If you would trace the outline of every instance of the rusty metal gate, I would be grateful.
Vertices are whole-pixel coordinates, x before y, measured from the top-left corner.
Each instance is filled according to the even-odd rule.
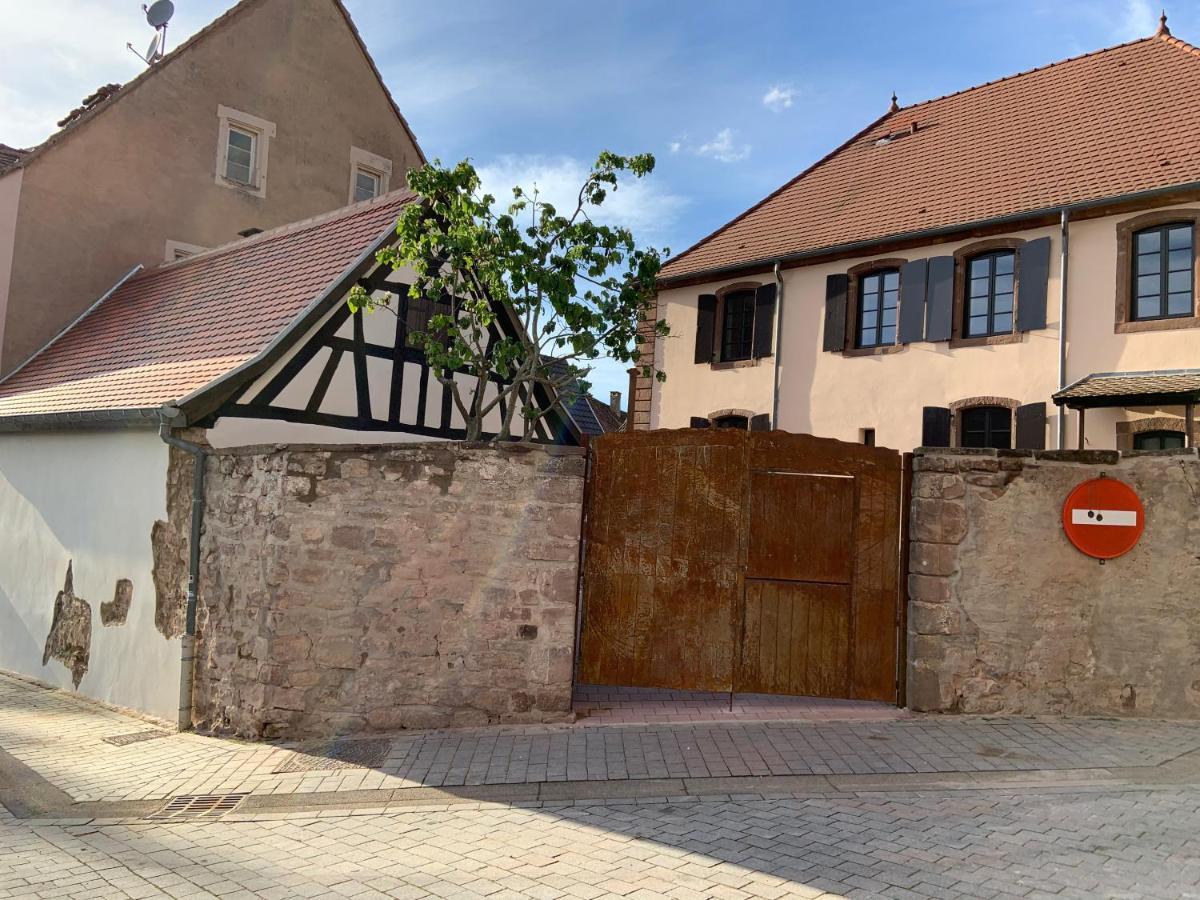
[[[905,466],[898,452],[803,435],[718,429],[613,433],[591,441],[586,510],[578,680],[583,683],[720,691],[741,691],[889,701],[898,701],[902,619],[900,553]]]

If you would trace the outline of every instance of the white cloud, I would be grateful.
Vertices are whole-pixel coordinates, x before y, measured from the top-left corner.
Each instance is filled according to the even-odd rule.
[[[1158,13],[1148,0],[1125,0],[1123,11],[1118,21],[1118,26],[1113,36],[1121,40],[1130,40],[1147,36],[1153,33],[1157,26],[1157,19]]]
[[[678,140],[670,141],[669,147],[670,153],[675,154],[679,152],[682,148],[682,142]]]
[[[565,215],[573,210],[581,186],[590,170],[590,164],[569,156],[505,155],[477,167],[485,191],[494,195],[501,207],[511,202],[513,186],[520,186],[530,192],[537,187],[541,196]],[[669,231],[687,204],[686,198],[671,193],[655,182],[653,174],[644,179],[622,178],[617,191],[610,191],[602,206],[588,211],[595,221],[631,228],[640,242],[657,242]]]
[[[792,106],[796,91],[790,86],[773,85],[762,98],[763,105],[775,113]]]
[[[714,139],[697,147],[695,151],[696,155],[712,158],[722,162],[733,162],[742,160],[748,157],[751,151],[751,146],[745,143],[737,144],[734,140],[734,131],[729,128],[725,128],[718,132]]]

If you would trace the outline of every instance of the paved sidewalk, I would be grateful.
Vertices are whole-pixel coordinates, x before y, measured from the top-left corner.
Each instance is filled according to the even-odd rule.
[[[77,801],[132,801],[217,793],[286,794],[573,782],[617,782],[660,779],[1013,772],[1156,766],[1200,748],[1200,723],[916,716],[892,721],[795,722],[580,726],[544,726],[426,731],[315,746],[264,745],[157,730],[145,722],[0,674],[0,748]],[[105,742],[154,733],[152,738],[122,745]]]
[[[612,725],[422,732],[350,741],[308,751],[164,732],[144,722],[0,674],[0,804],[0,898],[106,897],[627,897],[635,900],[776,897],[1200,897],[1200,724],[1139,721],[908,717],[886,721]],[[219,797],[178,797],[212,791]]]

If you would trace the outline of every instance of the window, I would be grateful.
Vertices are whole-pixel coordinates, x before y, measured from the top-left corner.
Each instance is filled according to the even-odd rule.
[[[1181,432],[1158,430],[1139,433],[1133,436],[1133,445],[1135,450],[1162,450],[1183,448],[1185,444],[1185,435]]]
[[[966,295],[963,316],[963,337],[980,337],[1001,334],[1009,334],[1013,332],[1015,252],[1011,250],[998,250],[971,257],[967,263]]]
[[[980,448],[1011,449],[1012,412],[1009,408],[994,406],[979,406],[961,410],[960,446],[966,448]]]
[[[218,119],[219,125],[216,170],[216,184],[265,198],[266,191],[267,165],[269,141],[275,134],[275,124],[266,120],[222,105],[218,107]]]
[[[753,344],[753,330],[755,306],[755,292],[750,290],[727,293],[724,297],[721,321],[720,360],[724,362],[751,359]]]
[[[1191,316],[1193,312],[1193,226],[1189,223],[1175,223],[1142,230],[1134,234],[1132,320],[1139,321]]]
[[[165,249],[164,262],[171,262],[191,256],[197,253],[202,252],[208,248],[192,244],[168,239],[165,243]]]
[[[718,428],[725,428],[747,430],[749,426],[749,422],[747,417],[742,415],[723,415],[712,420],[713,427]]]
[[[876,446],[876,430],[873,428],[862,428],[860,431],[860,443],[866,446],[872,447]]]
[[[354,201],[360,202],[374,198],[380,194],[381,177],[379,174],[362,169],[357,169],[355,176]]]
[[[856,346],[862,348],[895,345],[899,300],[899,285],[900,275],[898,269],[885,269],[863,276],[859,281],[857,336]]]
[[[391,160],[352,145],[350,155],[349,182],[349,202],[353,203],[368,200],[388,192],[392,165]]]
[[[228,144],[226,152],[226,162],[225,175],[228,179],[247,185],[253,184],[256,134],[231,126],[227,134]]]

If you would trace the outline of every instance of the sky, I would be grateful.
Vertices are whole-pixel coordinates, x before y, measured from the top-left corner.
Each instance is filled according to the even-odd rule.
[[[1144,0],[965,0],[817,3],[798,0],[424,0],[347,0],[347,6],[395,98],[429,158],[451,163],[469,156],[494,192],[536,183],[551,198],[573,194],[599,150],[654,153],[659,165],[650,177],[620,189],[607,206],[608,220],[632,227],[641,244],[680,252],[768,194],[885,112],[894,90],[903,106],[1154,32],[1160,10]],[[55,122],[101,83],[127,81],[144,67],[125,44],[144,49],[152,34],[137,3],[129,0],[0,0],[5,8],[0,36],[0,142],[29,147],[55,131]],[[179,0],[168,34],[168,50],[232,5],[231,0]],[[1171,30],[1178,37],[1200,44],[1200,4],[1167,8]],[[599,365],[591,380],[599,397],[628,386],[623,368],[610,362]]]

